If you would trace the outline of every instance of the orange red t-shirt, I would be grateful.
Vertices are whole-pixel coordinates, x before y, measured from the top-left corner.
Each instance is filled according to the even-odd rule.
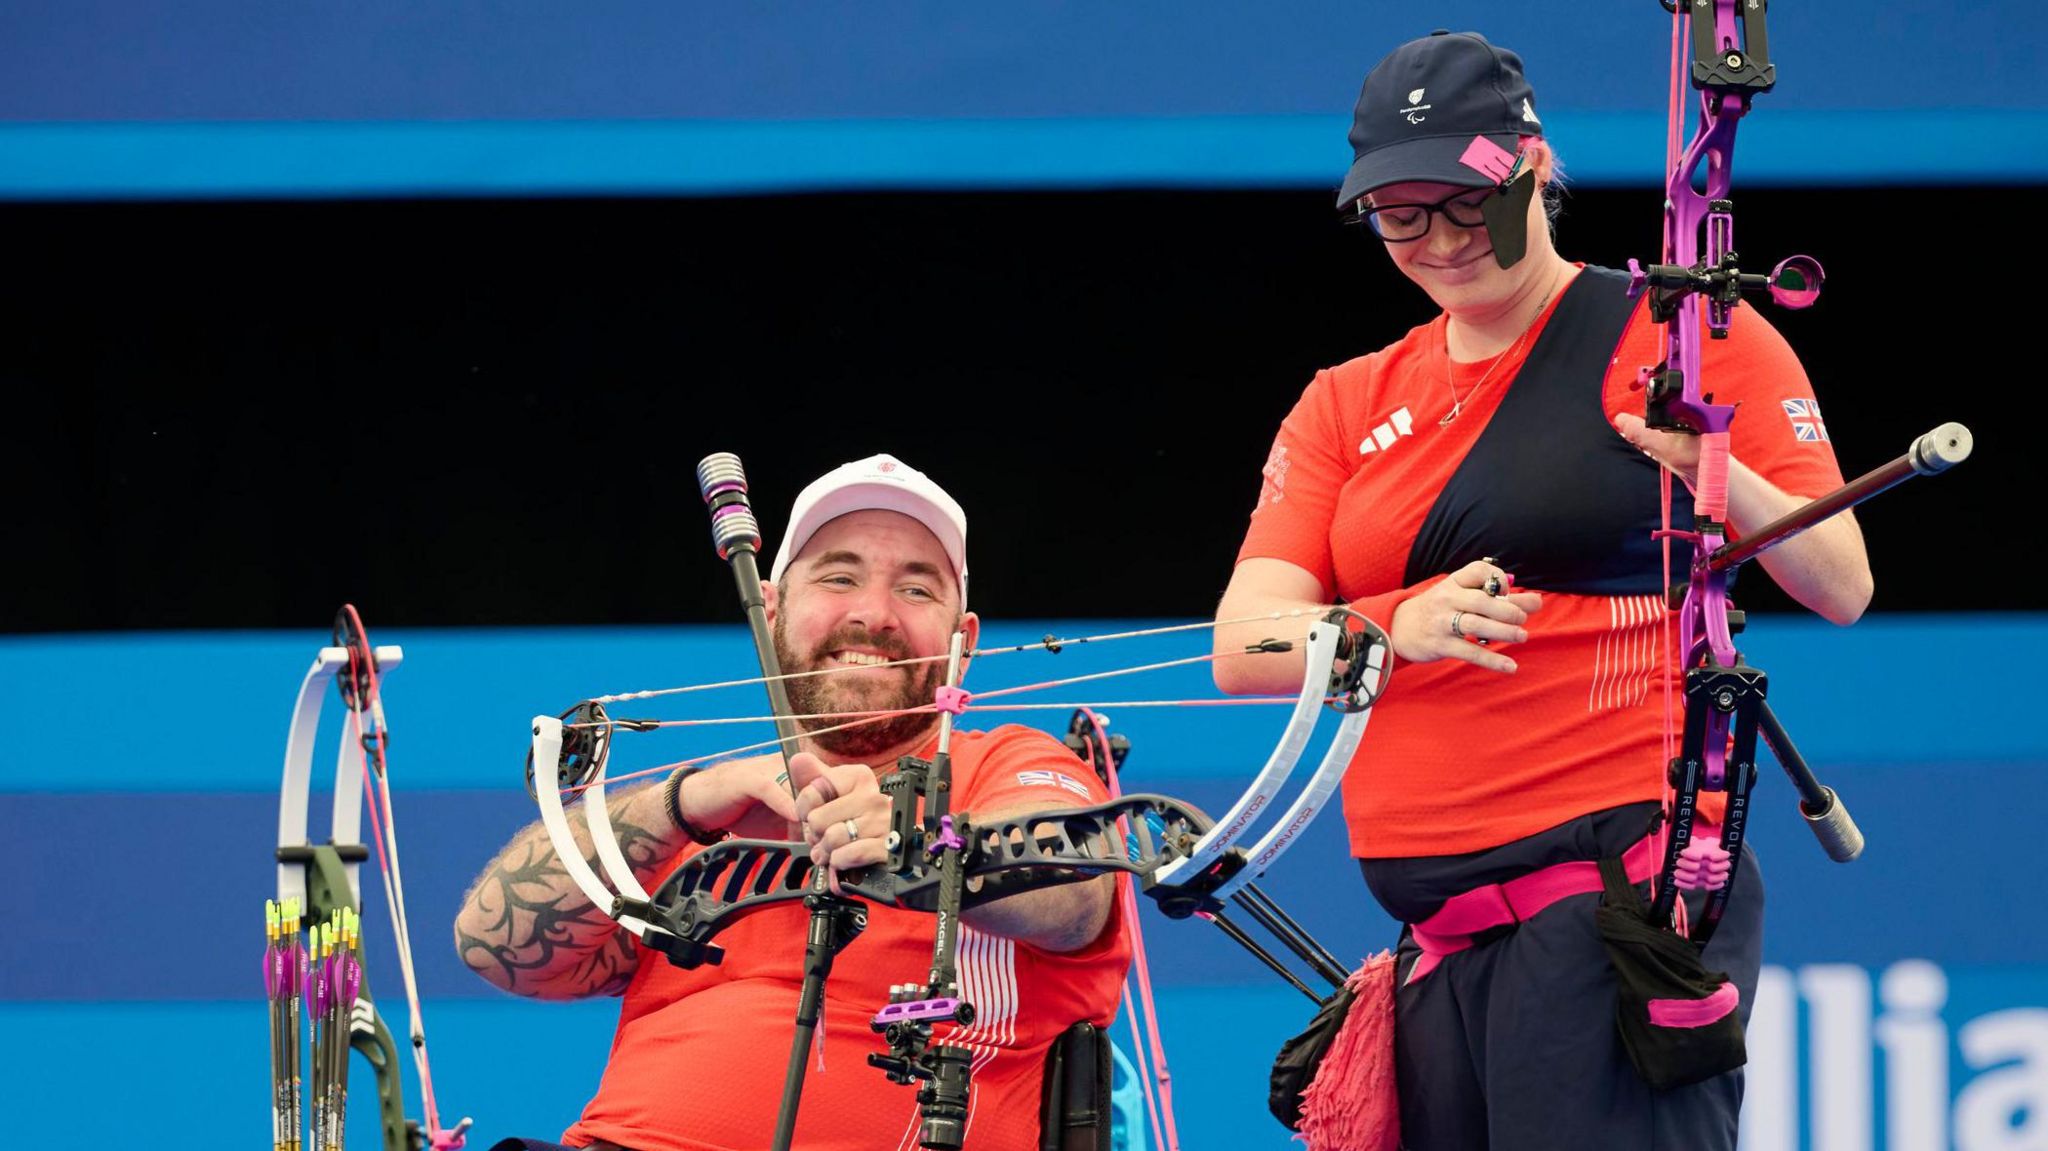
[[[1342,786],[1351,848],[1361,858],[1447,855],[1498,846],[1590,812],[1663,794],[1665,709],[1659,639],[1661,570],[1651,570],[1637,595],[1568,594],[1534,585],[1545,605],[1528,623],[1529,642],[1509,649],[1520,670],[1505,676],[1453,659],[1399,667]],[[1443,490],[1493,417],[1556,309],[1556,303],[1501,363],[1453,364],[1446,351],[1444,316],[1418,327],[1388,348],[1318,373],[1279,431],[1239,560],[1265,556],[1291,562],[1318,577],[1327,592],[1388,628],[1399,602],[1448,574],[1439,571],[1405,587],[1410,551]],[[1730,437],[1732,456],[1790,495],[1817,496],[1841,484],[1841,476],[1804,371],[1782,336],[1751,308],[1737,308],[1729,339],[1703,341],[1702,374],[1717,402],[1739,404]],[[1661,361],[1663,332],[1637,305],[1598,387],[1605,416],[1642,411],[1643,393],[1631,389],[1640,367]],[[1557,437],[1549,465],[1565,470],[1593,446]],[[1533,420],[1519,435],[1545,438],[1555,430]],[[1503,483],[1542,484],[1542,474],[1497,477]],[[1446,425],[1455,387],[1463,412]]]
[[[571,1146],[602,1138],[641,1151],[743,1151],[770,1145],[795,1021],[808,912],[796,903],[753,914],[719,934],[724,963],[683,970],[643,947],[637,971],[625,991],[614,1044],[599,1090],[564,1138]],[[1057,954],[963,926],[959,947],[960,994],[978,1009],[972,1026],[936,1028],[934,1041],[965,1046],[975,1052],[966,1145],[969,1151],[1036,1151],[1042,1070],[1051,1040],[1079,1020],[1108,1025],[1117,1009],[1131,954],[1120,913],[1114,911],[1100,938],[1079,952]],[[838,955],[828,983],[821,1022],[822,1052],[813,1053],[797,1118],[796,1145],[811,1151],[888,1151],[916,1146],[916,1088],[891,1084],[864,1056],[888,1050],[868,1024],[894,984],[924,981],[930,966],[934,919],[928,914],[871,906],[865,930]],[[1005,726],[986,732],[956,732],[953,743],[954,810],[996,812],[1105,802],[1109,796],[1091,770],[1063,745],[1033,728]]]

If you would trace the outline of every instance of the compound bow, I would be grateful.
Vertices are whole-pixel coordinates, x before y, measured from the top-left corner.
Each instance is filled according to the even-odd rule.
[[[1689,581],[1668,594],[1679,615],[1679,655],[1685,670],[1683,735],[1668,770],[1672,819],[1650,916],[1661,923],[1673,919],[1679,888],[1709,893],[1689,936],[1703,945],[1720,921],[1740,862],[1754,780],[1757,735],[1763,734],[1797,790],[1802,814],[1831,858],[1845,863],[1861,853],[1864,839],[1835,792],[1819,782],[1767,705],[1765,672],[1744,662],[1732,639],[1744,620],[1730,605],[1728,583],[1735,567],[1818,522],[1913,476],[1934,474],[1968,458],[1972,436],[1961,424],[1947,423],[1918,438],[1905,455],[1731,543],[1727,541],[1729,431],[1737,406],[1715,403],[1702,380],[1700,333],[1703,323],[1711,339],[1724,339],[1742,292],[1767,291],[1780,306],[1803,308],[1816,301],[1824,276],[1817,260],[1790,256],[1766,275],[1742,272],[1733,246],[1732,159],[1737,127],[1756,95],[1772,90],[1777,73],[1768,53],[1765,0],[1660,0],[1673,17],[1672,143],[1678,138],[1678,69],[1689,64],[1690,84],[1700,92],[1698,126],[1681,154],[1673,157],[1666,185],[1662,262],[1645,268],[1630,260],[1631,295],[1648,290],[1652,319],[1666,327],[1664,361],[1640,371],[1649,428],[1698,436],[1700,446],[1692,529],[1660,533],[1693,544]],[[1726,792],[1727,802],[1718,844],[1692,838],[1702,790]]]
[[[1110,637],[1086,637],[968,653],[956,634],[945,683],[928,709],[939,714],[940,750],[931,761],[906,756],[882,785],[892,804],[887,863],[841,880],[835,895],[802,842],[726,840],[690,856],[650,894],[633,875],[612,831],[603,795],[613,734],[664,726],[660,721],[613,719],[606,705],[660,691],[589,699],[561,717],[536,716],[527,773],[544,824],[574,883],[643,942],[683,968],[721,959],[714,937],[735,921],[770,907],[800,902],[812,911],[798,1021],[774,1146],[789,1146],[809,1038],[833,955],[860,933],[867,903],[932,912],[936,923],[932,962],[926,979],[903,985],[871,1022],[891,1051],[869,1059],[899,1083],[921,1082],[922,1146],[957,1149],[963,1136],[969,1072],[965,1049],[931,1041],[934,1024],[972,1022],[974,1007],[959,996],[954,956],[960,912],[988,900],[1117,872],[1131,874],[1168,916],[1211,918],[1277,970],[1283,968],[1224,917],[1224,900],[1246,910],[1336,985],[1345,975],[1319,948],[1303,951],[1304,932],[1250,884],[1293,844],[1330,797],[1357,749],[1374,703],[1391,671],[1391,646],[1378,625],[1340,607],[1308,627],[1304,681],[1281,737],[1243,796],[1215,822],[1190,804],[1164,795],[1126,794],[1107,802],[982,821],[950,808],[950,735],[955,717],[981,707],[958,684],[964,657],[1061,647]],[[712,511],[714,542],[734,572],[753,627],[763,678],[774,706],[781,748],[798,737],[762,612],[756,556],[761,540],[738,459],[719,454],[699,465],[700,486]],[[1249,848],[1238,846],[1275,802],[1300,759],[1326,706],[1344,715],[1303,791]],[[602,879],[576,848],[561,790],[580,792]],[[1292,641],[1266,641],[1254,651],[1292,651]],[[555,788],[535,777],[543,764],[555,765]],[[804,716],[806,722],[864,717]]]

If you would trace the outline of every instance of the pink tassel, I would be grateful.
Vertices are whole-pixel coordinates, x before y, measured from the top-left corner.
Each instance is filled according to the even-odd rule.
[[[1300,1138],[1311,1151],[1399,1151],[1400,1129],[1394,1057],[1395,960],[1389,951],[1370,958],[1346,982],[1357,996],[1307,1088],[1302,1093]]]

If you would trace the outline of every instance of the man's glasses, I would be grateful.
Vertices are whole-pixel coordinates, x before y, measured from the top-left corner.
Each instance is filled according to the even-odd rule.
[[[1482,204],[1496,192],[1491,188],[1461,191],[1434,204],[1393,204],[1369,206],[1363,197],[1357,203],[1358,216],[1381,240],[1391,243],[1412,242],[1427,234],[1434,214],[1442,214],[1454,225],[1465,229],[1484,225]]]

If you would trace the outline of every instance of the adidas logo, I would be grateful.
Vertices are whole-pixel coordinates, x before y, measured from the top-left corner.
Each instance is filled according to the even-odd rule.
[[[1399,438],[1411,435],[1413,426],[1412,416],[1408,408],[1404,406],[1391,414],[1387,421],[1375,427],[1359,446],[1360,455],[1368,454],[1388,448]]]
[[[1540,121],[1534,112],[1531,103],[1526,97],[1523,104],[1522,119],[1527,122],[1535,123],[1540,127]]]

